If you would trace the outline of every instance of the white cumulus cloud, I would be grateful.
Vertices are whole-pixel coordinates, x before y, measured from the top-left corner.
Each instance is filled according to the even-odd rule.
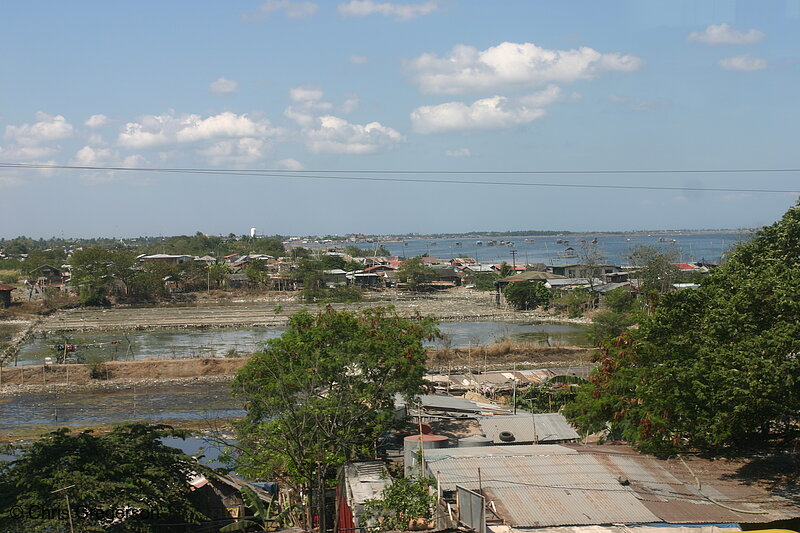
[[[212,93],[219,95],[225,95],[235,93],[238,89],[238,82],[234,80],[229,79],[221,77],[209,84],[209,88]]]
[[[287,170],[295,171],[304,169],[304,165],[300,162],[295,159],[291,158],[285,158],[287,159],[282,159],[275,162],[276,167],[280,169]]]
[[[339,4],[338,9],[341,16],[348,17],[359,17],[375,15],[380,15],[393,18],[398,21],[406,21],[435,12],[438,8],[438,1],[432,0],[422,3],[379,2],[372,0],[352,0],[348,2]]]
[[[358,55],[351,55],[348,60],[352,64],[364,64],[368,62],[368,58],[366,56]]]
[[[89,117],[84,123],[84,125],[90,128],[100,128],[105,126],[110,123],[110,118],[103,114],[94,114]]]
[[[638,70],[645,63],[635,55],[612,53],[605,54],[588,47],[582,47],[570,50],[549,50],[530,43],[504,42],[496,46],[481,50],[465,45],[456,45],[448,55],[441,57],[429,53],[423,54],[409,62],[407,67],[421,90],[427,93],[454,94],[516,88],[526,88],[539,86],[554,82],[571,82],[582,79],[590,79],[602,73],[614,71],[627,72]]]
[[[755,29],[750,29],[745,32],[737,30],[726,23],[715,25],[710,25],[702,31],[696,31],[689,34],[687,40],[693,42],[700,42],[713,45],[724,44],[753,44],[761,41],[765,37],[764,33]]]
[[[458,149],[452,150],[447,150],[445,153],[446,156],[451,157],[470,157],[471,153],[469,149],[465,148]]]
[[[264,15],[269,15],[278,12],[283,12],[287,18],[300,19],[311,17],[316,14],[319,8],[317,4],[313,2],[307,1],[277,0],[268,0],[259,7],[260,13]]]
[[[490,98],[480,99],[470,105],[460,102],[451,102],[438,105],[418,107],[412,111],[411,116],[412,125],[415,131],[421,133],[433,133],[450,131],[483,130],[500,129],[528,123],[540,118],[546,114],[544,109],[527,106],[518,102],[514,102],[503,96],[495,96]]]
[[[74,127],[61,115],[52,115],[42,112],[37,112],[35,115],[37,122],[30,124],[23,124],[18,126],[8,125],[5,132],[5,139],[10,140],[24,146],[37,146],[44,143],[58,140],[67,139],[73,136],[74,132]]]
[[[376,122],[372,122],[364,125],[350,123],[344,119],[329,115],[318,118],[318,128],[306,131],[306,144],[310,151],[317,153],[353,154],[357,155],[378,153],[389,150],[405,140],[404,136],[394,129]]]
[[[0,146],[0,157],[5,160],[22,161],[39,161],[45,158],[51,157],[60,151],[60,147],[54,146],[21,146],[13,144],[4,147]]]
[[[111,158],[115,155],[111,149],[105,148],[94,148],[87,145],[82,148],[76,153],[71,162],[71,164],[82,166],[96,166],[108,163]]]
[[[317,101],[322,100],[324,94],[321,88],[305,86],[289,89],[290,99],[295,102]]]
[[[118,137],[118,144],[123,147],[136,149],[149,148],[202,141],[211,141],[220,139],[249,137],[260,138],[267,137],[275,133],[268,121],[251,118],[245,114],[239,115],[229,111],[203,118],[195,113],[177,116],[172,113],[160,115],[149,115],[141,118],[139,122],[128,122]]]
[[[212,165],[221,166],[231,164],[235,166],[239,166],[250,163],[254,163],[263,159],[269,146],[266,140],[248,137],[232,140],[231,139],[219,141],[208,147],[199,151],[200,154],[205,156]]]
[[[346,114],[352,113],[359,108],[360,104],[360,99],[357,95],[351,94],[346,96],[342,106],[342,112]]]
[[[720,67],[726,70],[749,72],[766,69],[768,65],[765,59],[749,55],[740,55],[722,59],[717,63]]]
[[[318,116],[329,113],[333,106],[330,102],[324,101],[324,94],[322,90],[316,87],[304,86],[289,89],[289,97],[295,103],[284,110],[284,116],[294,121],[301,126],[306,127],[311,127]]]

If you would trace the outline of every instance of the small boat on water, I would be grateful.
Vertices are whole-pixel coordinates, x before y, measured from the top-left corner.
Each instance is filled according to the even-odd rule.
[[[482,246],[483,244],[483,242],[479,240],[477,241],[476,241],[475,245],[478,246]]]

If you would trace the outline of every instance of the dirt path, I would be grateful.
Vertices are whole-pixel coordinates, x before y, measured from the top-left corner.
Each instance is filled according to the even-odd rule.
[[[229,302],[191,306],[139,307],[118,307],[107,309],[73,309],[60,312],[46,318],[37,329],[44,331],[136,330],[166,328],[207,328],[277,326],[285,325],[290,315],[301,309],[317,309],[317,304],[293,301],[288,303],[283,295],[280,299],[261,299],[254,301]],[[380,293],[363,302],[352,304],[332,304],[336,308],[356,309],[373,306],[393,305],[401,315],[412,316],[418,313],[445,321],[491,320],[516,321],[547,320],[567,322],[564,318],[556,318],[541,312],[517,312],[504,306],[496,306],[493,293],[480,292],[462,288],[457,288],[422,296],[396,292]]]

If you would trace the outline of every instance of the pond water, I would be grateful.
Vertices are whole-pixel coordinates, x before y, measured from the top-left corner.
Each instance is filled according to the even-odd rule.
[[[71,353],[86,358],[99,357],[121,360],[157,358],[222,357],[233,350],[242,356],[256,351],[260,343],[280,335],[284,329],[275,327],[261,327],[245,329],[170,330],[140,331],[124,333],[114,332],[84,332],[35,338],[21,349],[17,357],[17,365],[41,364],[44,358],[57,356],[55,346],[69,344],[76,346],[76,351]],[[531,323],[527,324],[489,321],[467,322],[443,322],[438,326],[451,342],[451,347],[464,347],[490,344],[506,338],[544,346],[571,345],[587,345],[585,327],[575,325],[546,323]],[[428,343],[432,347],[443,347],[443,340]],[[118,340],[119,344],[109,344]]]
[[[129,386],[114,389],[68,392],[59,391],[11,396],[0,399],[0,432],[9,431],[22,426],[39,425],[52,425],[56,427],[74,427],[98,424],[111,424],[137,420],[149,422],[166,422],[172,420],[208,420],[210,424],[216,419],[245,416],[241,405],[231,396],[229,383],[211,383],[205,382],[201,384]]]

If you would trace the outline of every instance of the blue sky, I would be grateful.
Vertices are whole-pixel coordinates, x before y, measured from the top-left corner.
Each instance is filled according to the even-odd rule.
[[[692,191],[681,188],[800,189],[799,173],[693,174],[506,175],[501,171],[665,169],[798,168],[800,0],[706,1],[533,1],[425,0],[394,2],[376,0],[193,2],[3,1],[0,14],[0,163],[150,168],[279,169],[309,173],[315,171],[404,170],[457,172],[443,175],[415,174],[411,178],[678,187],[670,191],[334,180],[117,171],[0,168],[0,236],[124,236],[190,233],[246,233],[253,225],[266,234],[388,233],[526,229],[605,230],[751,227],[771,223],[796,201],[798,194]]]

